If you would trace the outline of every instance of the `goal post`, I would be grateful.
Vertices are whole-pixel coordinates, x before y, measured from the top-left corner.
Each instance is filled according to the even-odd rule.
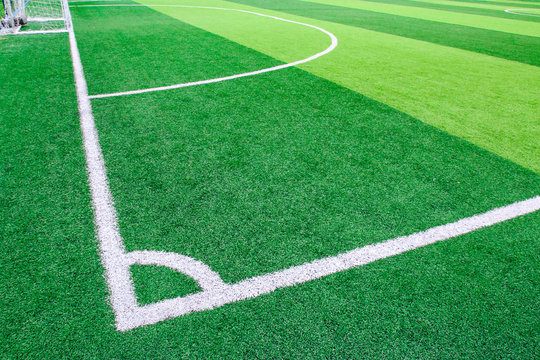
[[[0,16],[0,35],[19,34],[29,34],[44,33],[63,32],[67,31],[66,10],[67,2],[62,0],[2,0]]]

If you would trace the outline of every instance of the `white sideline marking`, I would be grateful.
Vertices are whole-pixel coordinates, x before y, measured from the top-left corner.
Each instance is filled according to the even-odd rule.
[[[507,13],[518,15],[527,16],[540,17],[540,15],[538,15],[522,13],[514,12],[517,11],[524,11],[537,10],[539,9],[532,8],[530,9],[509,9],[503,10]]]
[[[103,263],[110,292],[110,298],[111,304],[116,314],[116,320],[119,324],[125,320],[121,317],[129,313],[129,309],[137,306],[134,290],[129,271],[129,263],[126,258],[124,245],[119,232],[117,217],[113,199],[109,187],[104,160],[99,142],[98,134],[95,124],[83,69],[78,49],[72,21],[67,0],[63,0],[66,10],[70,45],[80,117],[80,123],[87,166],[88,177],[91,193],[95,225]]]
[[[86,82],[70,14],[68,8],[67,12],[69,37],[80,117],[80,123],[83,139],[86,161],[97,235],[101,252],[101,256],[110,292],[110,300],[115,313],[116,319],[119,329],[123,323],[129,323],[137,314],[138,306],[134,288],[130,274],[130,266],[136,264],[165,266],[181,272],[193,278],[205,292],[225,286],[218,274],[214,272],[204,263],[180,254],[151,251],[142,251],[126,252],[119,230],[117,216],[107,177],[105,164],[93,115]]]
[[[116,326],[118,330],[125,331],[196,311],[206,310],[269,293],[281,288],[288,287],[356,267],[467,233],[536,211],[540,209],[540,196],[538,196],[448,224],[435,227],[425,231],[352,250],[345,253],[317,260],[283,270],[251,278],[232,284],[225,284],[218,274],[202,262],[180,254],[155,251],[140,251],[126,252],[119,230],[116,212],[107,177],[105,164],[92,111],[83,69],[69,10],[66,6],[69,37],[80,117],[80,123],[83,139],[97,235],[106,277],[109,288],[111,305],[115,314]],[[133,283],[130,274],[130,267],[135,264],[165,266],[190,276],[198,283],[202,291],[188,296],[170,299],[144,306],[138,306]]]
[[[78,5],[73,7],[139,7],[143,6],[148,7],[171,7],[192,8],[216,10],[231,11],[251,14],[309,27],[322,32],[330,37],[331,43],[329,47],[322,51],[307,58],[293,62],[255,71],[228,76],[204,80],[159,87],[105,94],[93,95],[89,96],[90,99],[105,98],[119,96],[131,95],[158,91],[162,91],[214,83],[245,77],[252,76],[296,66],[316,59],[327,54],[335,49],[338,45],[338,41],[335,35],[328,31],[317,26],[273,16],[245,10],[224,8],[199,6],[177,5],[156,5],[109,4],[105,5]]]

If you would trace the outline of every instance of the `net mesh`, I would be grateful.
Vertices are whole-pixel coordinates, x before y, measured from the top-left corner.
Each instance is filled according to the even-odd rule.
[[[36,32],[51,32],[62,31],[66,30],[65,13],[62,0],[2,0],[1,13],[2,19],[0,23],[0,35],[19,33],[22,34]]]

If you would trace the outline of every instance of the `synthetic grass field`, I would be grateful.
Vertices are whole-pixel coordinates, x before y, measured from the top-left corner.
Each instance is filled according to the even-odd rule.
[[[1,298],[0,359],[345,358],[475,358],[536,359],[540,353],[540,70],[540,3],[532,1],[383,0],[147,0],[137,1],[71,1],[72,33],[0,37],[0,71],[3,87],[0,97],[0,292]],[[172,90],[159,88],[183,83]],[[306,59],[295,66],[280,66]]]

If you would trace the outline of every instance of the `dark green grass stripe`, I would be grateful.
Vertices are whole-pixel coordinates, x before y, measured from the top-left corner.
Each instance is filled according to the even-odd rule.
[[[477,15],[495,17],[506,18],[515,20],[535,22],[540,22],[540,17],[531,17],[523,16],[507,13],[502,10],[469,7],[456,5],[457,6],[441,4],[409,0],[363,0],[367,1],[405,6],[425,8],[437,10],[449,11],[453,12]]]
[[[430,21],[381,13],[327,5],[294,0],[276,0],[271,2],[263,0],[231,0],[234,2],[278,11],[286,13],[349,25],[390,34],[396,35],[476,52],[538,66],[540,65],[540,38],[513,34],[463,26]]]
[[[95,114],[119,215],[119,222],[129,250],[148,249],[173,251],[203,260],[222,275],[224,281],[235,281],[273,271],[375,242],[425,229],[535,195],[540,187],[540,177],[511,163],[352,91],[297,69],[289,70],[205,86],[94,101]],[[229,52],[230,59],[244,59],[266,68],[276,60],[212,34],[200,34],[216,53]],[[90,26],[81,21],[75,23],[81,47],[91,48],[96,41],[104,50],[117,39],[116,31],[103,31],[98,39],[92,34],[97,22],[115,19],[102,17]],[[127,32],[152,35],[147,28],[138,26],[140,17],[166,17],[144,7],[123,22]],[[184,38],[196,43],[201,30],[183,24]],[[221,59],[199,64],[198,72],[211,71]],[[245,62],[230,61],[227,66],[235,72],[244,68]],[[161,38],[148,36],[148,48],[160,47]],[[102,81],[86,68],[87,82]],[[131,65],[119,61],[114,70],[121,72]],[[146,76],[140,72],[131,74],[135,81]],[[125,53],[126,58],[136,60],[138,54]],[[162,54],[162,62],[167,63],[172,55]],[[196,59],[201,54],[194,52],[188,56]]]
[[[79,38],[79,47],[84,70],[93,76],[88,81],[90,95],[149,88],[231,75],[261,69],[254,57],[237,55],[233,43],[225,43],[218,51],[213,45],[214,35],[143,7],[73,7],[71,11],[76,15],[75,25]],[[93,37],[106,39],[107,51],[103,51],[104,42],[94,41]],[[276,59],[271,66],[281,64]],[[232,63],[238,64],[236,68],[231,66]],[[109,19],[109,21],[99,21],[99,19]]]
[[[96,102],[95,109],[120,217],[120,224],[129,249],[154,249],[174,251],[204,260],[227,281],[235,281],[334,254],[370,243],[408,234],[537,194],[540,185],[538,176],[533,174],[373,101],[329,83],[317,80],[297,70],[281,74],[191,89],[181,92],[163,93]]]

